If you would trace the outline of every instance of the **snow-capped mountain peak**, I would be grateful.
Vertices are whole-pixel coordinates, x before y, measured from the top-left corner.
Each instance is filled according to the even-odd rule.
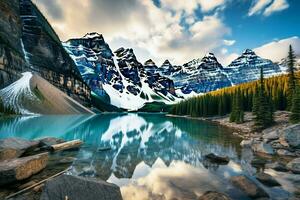
[[[88,33],[82,37],[88,39],[98,38],[102,38],[103,40],[103,35],[96,32],[91,32],[93,33]]]

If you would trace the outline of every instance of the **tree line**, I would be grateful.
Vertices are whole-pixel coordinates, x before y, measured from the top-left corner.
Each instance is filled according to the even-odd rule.
[[[263,75],[263,68],[261,68],[261,72],[260,79],[256,81],[241,84],[231,87],[224,88],[201,95],[184,100],[172,107],[170,111],[171,114],[180,115],[188,115],[194,117],[203,117],[222,116],[230,114],[230,122],[243,123],[244,119],[244,112],[254,112],[256,128],[261,129],[268,127],[273,123],[273,112],[277,110],[286,110],[291,111],[290,120],[292,123],[296,123],[300,122],[300,93],[299,78],[300,72],[295,73],[295,55],[291,45],[290,47],[288,57],[288,74],[278,76],[265,79]]]

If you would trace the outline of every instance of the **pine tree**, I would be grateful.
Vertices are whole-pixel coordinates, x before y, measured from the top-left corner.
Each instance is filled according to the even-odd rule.
[[[270,104],[272,100],[266,96],[264,81],[263,72],[263,68],[261,67],[260,77],[260,81],[259,92],[257,99],[254,101],[257,101],[257,110],[255,114],[255,128],[259,130],[263,129],[269,126],[273,123],[273,110],[271,105]]]
[[[232,100],[232,106],[230,116],[230,120],[229,118],[230,122],[236,122],[237,115],[237,111],[236,110],[237,104],[236,100],[235,95],[233,95]]]
[[[291,109],[290,122],[293,123],[300,123],[300,87],[298,86],[297,85],[295,92],[293,96],[292,106]]]
[[[287,99],[287,109],[290,110],[292,106],[293,94],[295,90],[296,85],[295,72],[294,74],[295,67],[294,69],[295,63],[295,54],[293,50],[291,45],[289,46],[288,61],[288,71],[287,69],[288,75],[288,82]]]
[[[232,111],[230,115],[230,122],[242,123],[244,122],[244,118],[243,103],[241,91],[239,88],[235,94],[234,94],[232,107]]]
[[[259,97],[259,88],[257,84],[255,84],[255,91],[253,97],[252,111],[253,115],[257,115],[259,107],[258,101]]]

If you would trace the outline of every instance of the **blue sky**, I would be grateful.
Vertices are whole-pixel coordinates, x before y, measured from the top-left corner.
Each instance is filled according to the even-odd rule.
[[[124,0],[120,1],[108,0],[71,0],[67,1],[61,0],[33,0],[46,16],[62,40],[81,37],[88,32],[97,32],[103,34],[105,39],[113,50],[120,47],[133,48],[139,60],[143,62],[150,58],[154,60],[159,66],[166,58],[175,64],[182,64],[196,58],[200,58],[209,52],[213,52],[222,64],[227,65],[247,48],[254,49],[258,55],[277,61],[284,57],[289,44],[293,45],[296,51],[300,55],[300,1],[296,0]]]

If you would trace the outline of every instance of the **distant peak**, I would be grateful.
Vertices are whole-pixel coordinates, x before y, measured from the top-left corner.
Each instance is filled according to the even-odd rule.
[[[165,66],[167,65],[170,66],[172,65],[169,60],[165,60],[162,65]]]
[[[145,65],[155,65],[155,63],[152,59],[148,59],[144,64]]]
[[[212,53],[211,52],[207,53],[204,57],[213,58],[215,58],[215,55]]]
[[[246,49],[243,53],[244,54],[255,54],[255,52],[254,51],[250,49]]]
[[[95,38],[99,37],[103,38],[102,34],[100,34],[96,32],[90,32],[92,33],[88,33],[82,38]]]

